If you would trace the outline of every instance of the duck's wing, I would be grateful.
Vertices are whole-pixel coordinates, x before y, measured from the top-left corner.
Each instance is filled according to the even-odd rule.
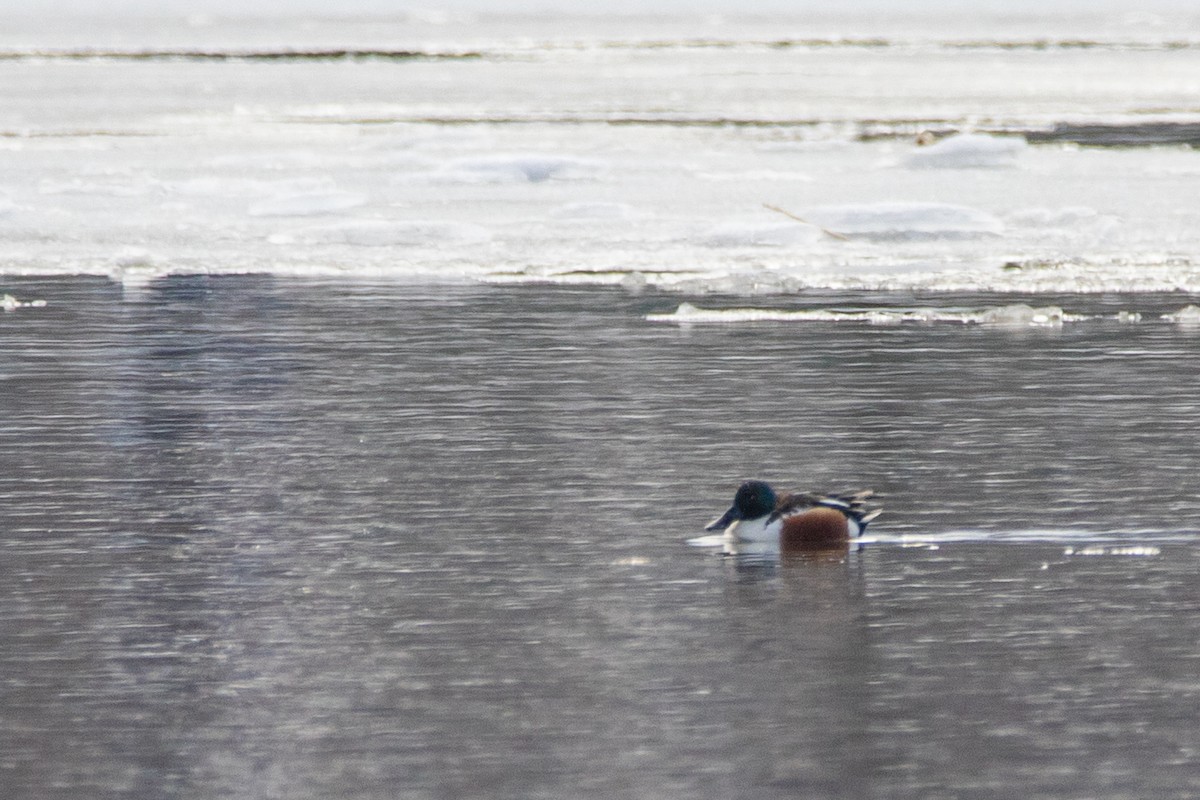
[[[788,492],[780,496],[770,518],[773,522],[773,520],[799,513],[820,505],[824,494],[813,492]]]
[[[855,490],[850,492],[838,493],[812,492],[791,492],[781,496],[771,517],[772,520],[798,513],[816,507],[823,507],[835,509],[863,523],[875,518],[882,510],[869,511],[866,504],[868,499],[874,495],[873,490]]]

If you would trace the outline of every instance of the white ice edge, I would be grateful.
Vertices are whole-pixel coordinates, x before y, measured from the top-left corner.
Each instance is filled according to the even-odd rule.
[[[25,301],[21,300],[10,294],[5,294],[0,297],[0,311],[9,312],[24,308],[44,308],[47,304],[46,299],[37,299]]]
[[[931,324],[949,324],[1023,328],[1059,328],[1066,324],[1090,321],[1107,320],[1131,324],[1153,319],[1185,325],[1200,325],[1200,307],[1189,305],[1174,313],[1148,317],[1137,312],[1125,311],[1103,315],[1089,315],[1069,313],[1057,306],[1035,307],[1019,303],[979,310],[919,309],[875,309],[853,310],[744,308],[705,309],[684,302],[673,312],[648,314],[646,320],[686,325],[699,324],[716,324],[725,325],[764,322],[807,323],[852,323],[872,325]]]

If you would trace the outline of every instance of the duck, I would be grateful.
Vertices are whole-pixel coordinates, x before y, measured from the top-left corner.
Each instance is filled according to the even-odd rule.
[[[707,531],[724,531],[727,539],[737,542],[776,543],[783,549],[819,549],[845,546],[851,539],[862,535],[868,524],[883,511],[879,508],[868,510],[866,502],[874,493],[869,490],[859,490],[843,493],[791,492],[780,495],[764,480],[746,480],[737,489],[732,506],[722,515],[705,526]]]

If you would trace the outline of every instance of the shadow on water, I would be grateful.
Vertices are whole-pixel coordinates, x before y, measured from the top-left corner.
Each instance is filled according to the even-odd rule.
[[[683,330],[644,321],[674,299],[605,290],[304,283],[265,278],[170,278],[126,295],[106,281],[20,281],[16,293],[48,302],[1,316],[0,493],[5,515],[0,541],[0,678],[5,690],[0,780],[12,797],[113,798],[165,792],[184,797],[681,797],[890,797],[1057,795],[1186,797],[1194,793],[1197,631],[1195,573],[1200,510],[1194,482],[1198,336],[1170,325],[1097,324],[1030,333],[938,326],[747,325]],[[886,506],[863,549],[835,555],[732,560],[686,544],[748,475],[803,489],[871,485]],[[1066,303],[1179,308],[1179,298],[1063,298]],[[800,302],[838,307],[867,301],[849,295],[812,295]]]

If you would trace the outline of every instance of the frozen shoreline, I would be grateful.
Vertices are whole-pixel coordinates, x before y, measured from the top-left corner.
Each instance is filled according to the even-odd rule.
[[[258,273],[364,279],[647,285],[681,293],[789,294],[806,288],[1005,292],[1200,292],[1200,213],[1194,205],[1196,118],[1193,91],[1200,58],[1200,27],[1099,17],[1009,19],[981,40],[979,23],[959,19],[937,29],[928,20],[824,18],[809,21],[675,19],[657,26],[623,17],[572,28],[566,18],[362,19],[160,19],[136,28],[110,21],[93,29],[12,26],[0,35],[0,98],[8,111],[0,139],[0,275],[101,275],[141,284],[165,275]]]

